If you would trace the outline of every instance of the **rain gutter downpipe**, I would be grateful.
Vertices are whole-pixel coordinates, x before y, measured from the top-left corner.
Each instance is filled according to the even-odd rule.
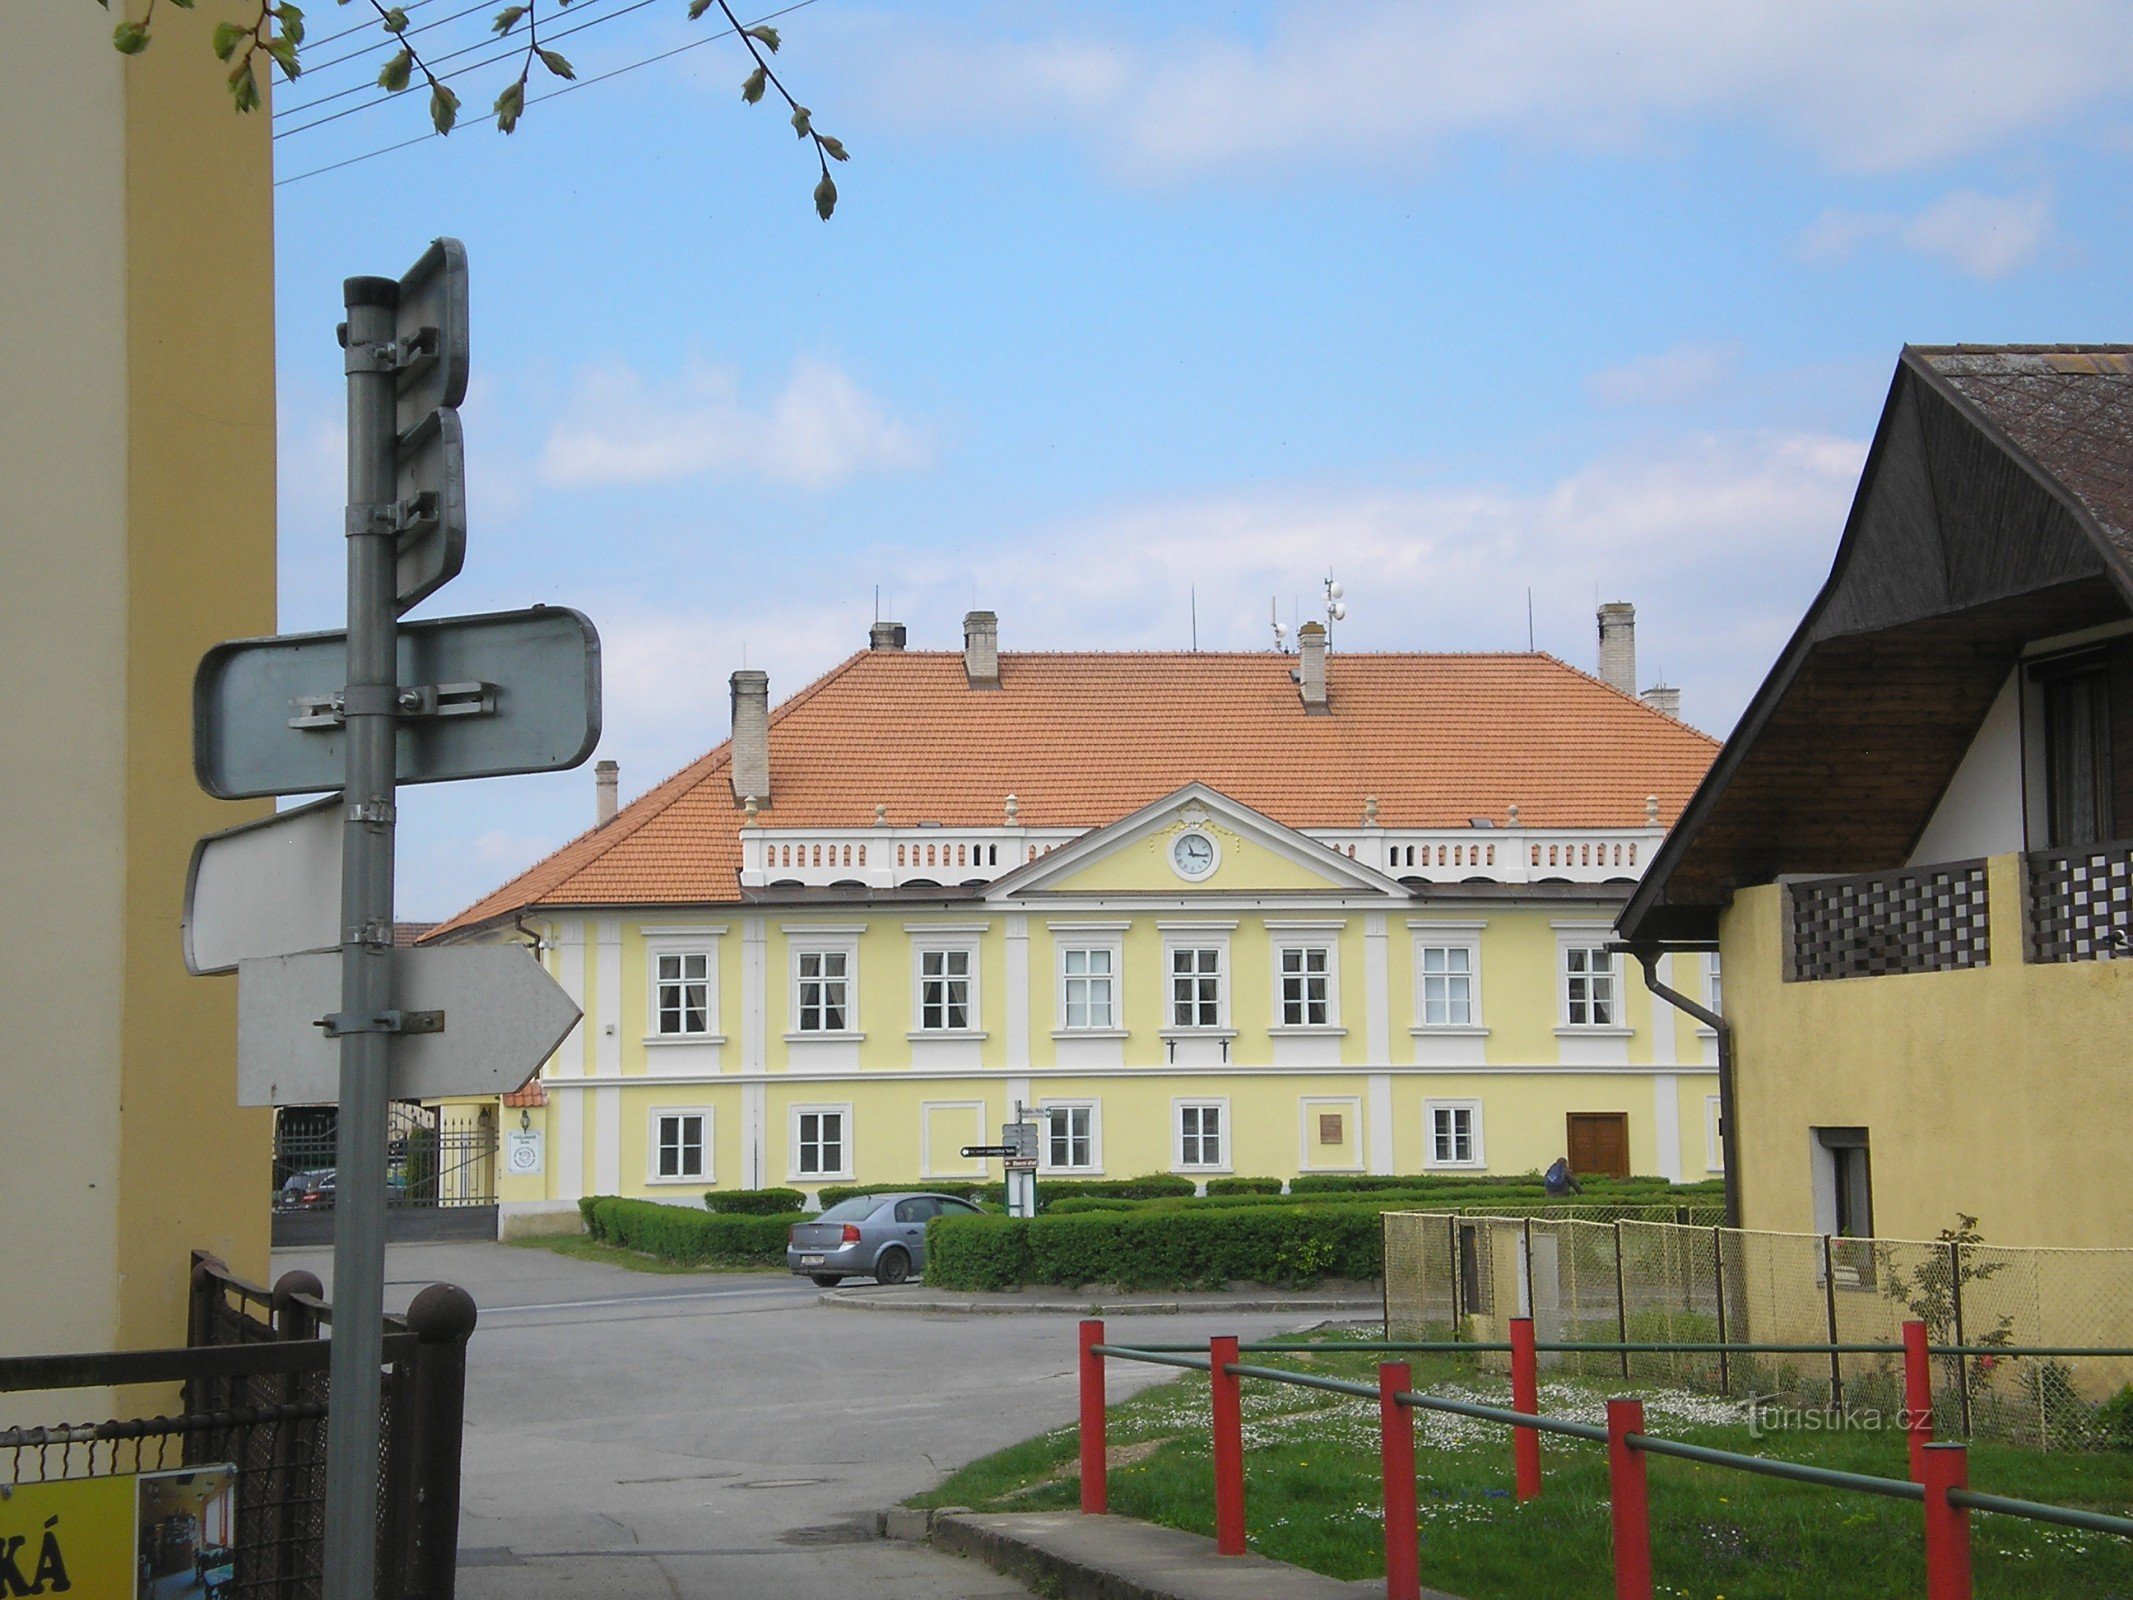
[[[1716,1037],[1720,1101],[1720,1131],[1724,1178],[1724,1212],[1726,1228],[1738,1229],[1742,1226],[1740,1198],[1741,1175],[1731,1027],[1724,1017],[1664,983],[1658,976],[1658,959],[1666,953],[1711,953],[1720,949],[1714,941],[1672,941],[1632,942],[1614,941],[1606,948],[1627,954],[1639,962],[1649,991],[1704,1026],[1712,1029]]]

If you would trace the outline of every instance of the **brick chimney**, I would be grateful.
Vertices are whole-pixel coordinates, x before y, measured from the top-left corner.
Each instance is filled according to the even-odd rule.
[[[1599,606],[1597,614],[1599,635],[1598,676],[1605,682],[1627,694],[1636,695],[1634,606],[1626,602],[1609,602]]]
[[[907,631],[905,624],[877,620],[871,627],[869,637],[869,649],[875,651],[900,651],[906,647]]]
[[[1314,620],[1302,624],[1297,635],[1299,654],[1298,678],[1301,699],[1307,714],[1322,715],[1330,712],[1326,673],[1327,633],[1323,624]]]
[[[1681,690],[1676,687],[1661,684],[1647,688],[1639,697],[1651,708],[1674,720],[1680,720]]]
[[[732,712],[731,756],[731,782],[736,802],[752,796],[761,806],[771,803],[771,785],[768,743],[768,693],[767,672],[760,669],[743,669],[733,673],[730,680]]]
[[[616,761],[609,759],[597,762],[595,770],[596,804],[596,825],[604,825],[614,819],[618,809],[619,766]]]
[[[969,686],[975,689],[998,689],[1001,685],[998,655],[998,618],[991,610],[967,612],[964,621],[964,656]]]

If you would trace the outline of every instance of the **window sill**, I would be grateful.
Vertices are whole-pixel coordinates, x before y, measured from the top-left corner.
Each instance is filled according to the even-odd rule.
[[[1188,1040],[1195,1039],[1230,1040],[1238,1037],[1237,1030],[1229,1027],[1173,1027],[1156,1030],[1158,1037],[1167,1040]]]
[[[709,1176],[658,1177],[649,1175],[644,1181],[648,1187],[663,1187],[686,1186],[704,1187],[711,1185]]]
[[[654,1049],[677,1046],[698,1045],[721,1045],[727,1042],[727,1037],[721,1033],[685,1033],[681,1034],[657,1034],[643,1037],[642,1042],[645,1047]]]
[[[1556,1037],[1563,1038],[1630,1038],[1637,1032],[1633,1027],[1618,1025],[1562,1025],[1553,1030]]]
[[[1697,1037],[1704,1039],[1715,1039],[1717,1035],[1717,1030],[1708,1026],[1698,1025],[1694,1031]]]
[[[790,1185],[814,1187],[818,1188],[824,1184],[847,1183],[854,1181],[851,1171],[804,1174],[789,1172],[786,1181]]]
[[[1101,1166],[1079,1167],[1053,1167],[1045,1166],[1040,1168],[1037,1175],[1041,1178],[1072,1179],[1099,1178],[1104,1175],[1104,1170]]]
[[[910,1031],[905,1036],[911,1042],[952,1041],[984,1041],[990,1036],[985,1030],[971,1029],[934,1029]]]
[[[1055,1040],[1099,1039],[1124,1040],[1131,1036],[1128,1029],[1114,1027],[1089,1027],[1053,1030],[1050,1036]]]
[[[856,1030],[787,1031],[782,1037],[787,1044],[801,1044],[823,1042],[860,1042],[866,1038],[865,1032]]]
[[[1483,1160],[1457,1161],[1442,1161],[1424,1160],[1424,1171],[1474,1171],[1485,1170],[1487,1163]]]
[[[1171,1170],[1174,1175],[1193,1177],[1211,1177],[1233,1175],[1235,1169],[1230,1165],[1214,1166],[1197,1166],[1175,1165]]]
[[[1488,1027],[1465,1025],[1417,1025],[1407,1031],[1414,1037],[1445,1037],[1478,1038],[1489,1037],[1492,1031]]]
[[[1337,1024],[1275,1024],[1268,1029],[1269,1035],[1275,1037],[1344,1037],[1348,1031],[1345,1027]]]

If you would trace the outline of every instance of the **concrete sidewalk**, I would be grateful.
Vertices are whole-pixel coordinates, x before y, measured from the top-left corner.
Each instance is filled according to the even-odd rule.
[[[1240,1313],[1315,1316],[1331,1319],[1380,1321],[1384,1312],[1381,1290],[1374,1284],[1343,1284],[1307,1290],[1280,1290],[1254,1284],[1218,1291],[1190,1292],[1128,1292],[1089,1287],[1077,1291],[1045,1287],[996,1292],[947,1290],[919,1283],[890,1286],[867,1282],[821,1292],[820,1303],[842,1309],[930,1314],[1044,1314],[1092,1317]]]

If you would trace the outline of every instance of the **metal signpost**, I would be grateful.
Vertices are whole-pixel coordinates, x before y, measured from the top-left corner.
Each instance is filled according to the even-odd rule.
[[[513,946],[393,950],[396,784],[573,768],[591,754],[600,733],[598,636],[582,615],[560,607],[398,625],[398,617],[460,572],[467,537],[460,419],[469,365],[467,273],[463,247],[441,238],[401,280],[357,276],[344,282],[348,436],[346,632],[229,642],[208,652],[195,679],[195,769],[204,789],[223,798],[340,790],[324,801],[201,841],[188,880],[185,937],[192,972],[238,972],[240,1103],[308,1104],[337,1099],[337,1188],[324,1555],[326,1600],[375,1600],[388,1100],[504,1092],[524,1084],[579,1018],[579,1010],[527,952]]]
[[[1016,1120],[1002,1124],[1000,1145],[961,1147],[962,1157],[969,1159],[1002,1159],[1004,1164],[1008,1215],[1018,1217],[1034,1217],[1036,1213],[1036,1177],[1039,1129],[1033,1121]],[[1018,1114],[1025,1109],[1017,1105]]]

